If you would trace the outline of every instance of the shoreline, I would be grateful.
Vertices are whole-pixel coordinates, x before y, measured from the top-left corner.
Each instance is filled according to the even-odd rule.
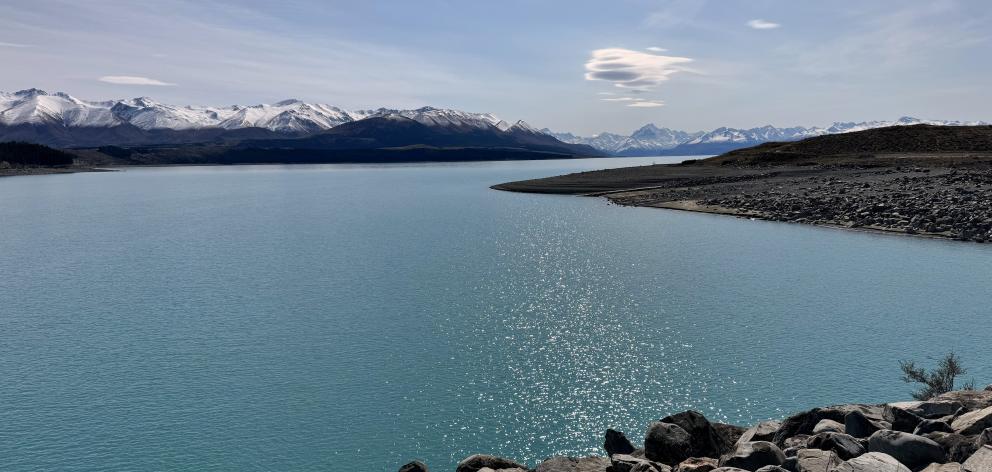
[[[783,222],[799,223],[828,228],[961,241],[992,242],[992,154],[935,153],[931,154],[898,154],[864,157],[829,157],[810,162],[770,166],[743,166],[718,163],[667,164],[594,171],[499,184],[490,188],[505,191],[602,197],[617,205],[659,208]]]
[[[32,168],[10,169],[0,169],[0,178],[7,177],[30,176],[68,174],[98,172],[119,172],[115,169],[92,167],[51,168],[37,167]]]
[[[703,414],[692,410],[672,414],[649,424],[645,433],[631,441],[623,431],[605,430],[602,454],[580,457],[552,456],[531,467],[514,459],[484,454],[471,455],[458,463],[456,472],[812,472],[989,472],[992,468],[992,389],[991,385],[982,390],[950,391],[925,400],[869,404],[844,404],[821,407],[799,412],[781,420],[765,420],[749,427],[709,421]],[[428,466],[419,460],[399,467],[399,472],[429,472]]]

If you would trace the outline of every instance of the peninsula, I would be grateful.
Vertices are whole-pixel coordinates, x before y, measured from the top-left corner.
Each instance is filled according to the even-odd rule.
[[[713,213],[760,219],[869,230],[982,242],[992,241],[992,126],[945,126],[919,125],[890,127],[815,137],[793,142],[771,142],[709,158],[673,164],[612,169],[500,184],[492,188],[505,191],[602,196],[619,205],[652,207]]]

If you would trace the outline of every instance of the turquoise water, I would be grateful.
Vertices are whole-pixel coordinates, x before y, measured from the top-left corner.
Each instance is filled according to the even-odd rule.
[[[469,453],[489,452],[533,463],[550,454],[598,454],[603,430],[613,426],[638,437],[649,421],[690,407],[714,419],[746,423],[821,404],[907,398],[910,387],[900,382],[897,362],[958,351],[978,384],[992,383],[992,246],[916,239],[672,211],[615,207],[602,199],[505,193],[486,188],[495,182],[661,160],[631,159],[393,166],[272,166],[129,169],[125,172],[0,178],[0,470],[341,471],[392,471],[415,457],[444,472]]]

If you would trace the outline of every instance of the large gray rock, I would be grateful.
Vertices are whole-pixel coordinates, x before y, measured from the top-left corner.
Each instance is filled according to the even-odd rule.
[[[845,415],[844,421],[845,427],[845,433],[857,438],[866,438],[878,430],[889,429],[890,425],[877,418],[870,418],[861,411],[855,410]]]
[[[992,472],[992,446],[984,446],[979,449],[968,459],[962,464],[962,469],[968,472]]]
[[[842,462],[838,456],[831,451],[825,451],[817,449],[803,449],[798,452],[796,459],[796,472],[829,472]]]
[[[813,429],[812,432],[814,435],[819,433],[826,432],[836,432],[845,433],[845,426],[840,422],[829,419],[823,419],[816,424]]]
[[[936,442],[941,445],[947,457],[947,461],[958,462],[963,462],[975,452],[977,448],[975,438],[954,433],[934,432],[923,436]]]
[[[981,447],[985,445],[992,445],[992,428],[986,428],[975,440],[976,448]]]
[[[823,408],[815,408],[792,416],[784,421],[775,435],[773,441],[781,447],[786,439],[802,434],[810,435],[817,423],[824,419],[828,419],[839,422],[845,422],[846,415],[852,412],[857,411],[867,418],[873,421],[881,421],[882,408],[877,406],[861,405],[854,405],[840,405]]]
[[[888,405],[897,407],[910,412],[924,419],[930,419],[944,417],[955,413],[965,405],[959,401],[943,400],[930,400],[928,401],[918,401],[890,403]]]
[[[495,470],[507,469],[511,470],[515,469],[528,470],[527,466],[515,462],[511,460],[490,455],[479,454],[475,454],[464,459],[457,465],[456,472],[479,472],[482,468],[487,468]]]
[[[701,413],[689,410],[684,412],[662,418],[660,422],[678,425],[690,435],[692,447],[686,457],[718,457],[728,452],[733,447],[733,442],[729,440],[718,432],[714,427]]]
[[[943,393],[931,400],[934,401],[943,401],[960,402],[968,411],[986,408],[992,406],[992,391],[962,390]]]
[[[710,472],[718,467],[718,462],[716,459],[704,457],[703,458],[693,457],[683,461],[674,468],[674,472]]]
[[[616,454],[609,458],[611,465],[607,468],[607,472],[671,472],[671,468],[667,465],[651,461],[645,458],[622,454]]]
[[[738,443],[756,441],[772,441],[777,431],[781,426],[781,421],[773,420],[768,421],[763,421],[745,431],[737,441]]]
[[[870,452],[855,458],[851,459],[844,462],[836,467],[832,472],[911,472],[910,469],[891,456],[878,452]]]
[[[741,436],[749,429],[741,426],[716,422],[711,422],[714,429],[724,440],[724,445],[725,443],[731,450]]]
[[[889,404],[884,407],[883,414],[883,419],[889,422],[891,425],[890,429],[898,431],[909,432],[915,431],[916,426],[924,419],[908,410],[899,407],[898,404]]]
[[[944,421],[938,420],[925,419],[920,422],[912,433],[918,435],[923,435],[934,432],[954,432],[950,424]]]
[[[670,465],[678,464],[692,455],[693,446],[690,434],[683,428],[675,424],[663,422],[654,422],[649,427],[644,440],[644,448],[646,459]]]
[[[751,442],[739,443],[731,453],[721,457],[719,465],[722,467],[735,467],[752,471],[767,465],[780,465],[785,462],[786,457],[779,447],[770,442],[764,441],[755,441]]]
[[[765,466],[758,469],[757,470],[756,472],[789,472],[788,470],[780,466],[768,465],[770,466]]]
[[[745,470],[733,467],[721,467],[713,470],[715,471],[713,472],[749,472]]]
[[[866,452],[866,448],[856,439],[849,435],[842,433],[828,432],[818,434],[807,439],[807,447],[809,448],[832,451],[838,455],[841,460],[848,460],[852,458],[860,456]]]
[[[987,407],[982,409],[969,412],[961,415],[954,419],[951,425],[956,433],[964,435],[971,435],[980,434],[983,430],[992,426],[992,407]]]
[[[962,472],[963,470],[961,464],[956,462],[950,462],[952,463],[941,464],[933,463],[925,468],[920,472]]]
[[[604,449],[610,457],[615,454],[631,454],[635,449],[624,433],[609,428],[606,432],[604,442]]]
[[[869,438],[868,451],[873,452],[881,452],[891,456],[911,469],[918,470],[933,462],[942,463],[946,462],[946,455],[941,445],[927,438],[900,431],[883,430],[875,433]]]
[[[535,468],[535,472],[605,472],[611,466],[611,462],[609,458],[596,456],[579,458],[560,456],[556,456],[547,459],[540,464]]]
[[[399,472],[429,472],[427,465],[422,462],[418,461],[413,461],[400,467]]]

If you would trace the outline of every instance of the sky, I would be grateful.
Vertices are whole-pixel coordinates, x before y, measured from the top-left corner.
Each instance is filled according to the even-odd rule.
[[[895,0],[813,2],[789,0],[724,0],[500,1],[438,0],[212,1],[156,0],[151,2],[101,1],[0,0],[0,90],[9,92],[33,87],[92,100],[149,96],[165,103],[211,105],[271,103],[291,97],[350,109],[438,107],[493,113],[508,121],[522,119],[535,126],[587,135],[607,131],[627,134],[647,123],[690,131],[729,127],[828,125],[833,122],[893,119],[906,115],[929,119],[992,120],[992,10],[987,0]]]

